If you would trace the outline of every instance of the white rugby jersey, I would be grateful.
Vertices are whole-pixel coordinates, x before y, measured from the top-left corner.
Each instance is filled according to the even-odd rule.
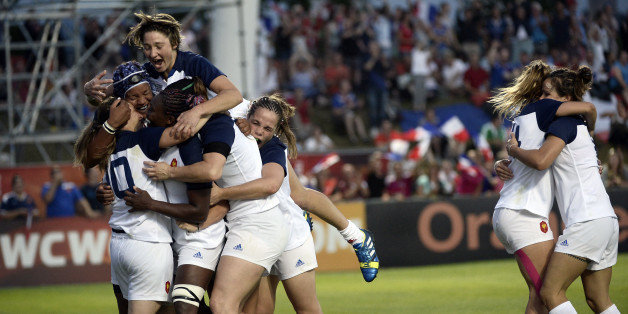
[[[106,172],[106,181],[110,184],[115,196],[112,206],[112,215],[108,223],[112,229],[122,230],[132,238],[140,241],[172,243],[170,217],[149,210],[143,211],[129,212],[130,206],[126,205],[124,199],[125,191],[133,191],[133,185],[148,192],[153,199],[161,201],[167,201],[162,189],[158,187],[158,182],[150,179],[142,172],[143,161],[157,161],[161,153],[159,146],[159,141],[165,128],[143,128],[136,132],[124,131],[118,133],[114,152],[110,155],[108,168]]]
[[[547,218],[553,204],[554,190],[551,172],[548,168],[541,171],[528,167],[519,160],[510,157],[511,163],[509,167],[513,173],[513,179],[506,181],[500,193],[500,197],[495,208],[506,208],[516,210],[526,210],[537,215]],[[513,121],[512,132],[514,132],[520,148],[529,150],[540,148],[544,142],[545,134],[549,127],[561,102],[549,99],[543,99],[527,105]]]
[[[259,149],[254,138],[250,136],[245,136],[238,128],[230,117],[222,114],[214,114],[207,124],[203,127],[199,133],[203,143],[205,154],[209,151],[221,151],[221,145],[226,144],[230,146],[225,165],[222,172],[222,177],[214,182],[219,186],[224,188],[239,185],[257,179],[261,178],[261,170],[262,164]],[[264,198],[252,200],[229,200],[230,205],[230,209],[227,214],[227,221],[250,214],[262,212],[266,211],[278,205],[278,199],[273,195]]]
[[[302,245],[308,237],[310,230],[309,225],[303,215],[303,210],[295,203],[291,197],[291,190],[289,180],[289,173],[287,170],[287,162],[289,162],[287,156],[287,148],[278,137],[273,136],[273,138],[259,149],[263,165],[272,162],[277,163],[283,167],[285,176],[281,186],[276,195],[279,201],[279,207],[288,225],[290,232],[288,243],[285,250],[291,250]]]
[[[225,222],[221,220],[207,228],[197,232],[188,232],[178,227],[176,223],[176,219],[171,218],[172,226],[172,236],[175,242],[181,245],[207,249],[211,249],[216,247],[224,241],[225,231]],[[167,149],[161,156],[159,161],[167,163],[172,167],[180,167],[202,161],[202,147],[201,142],[198,136],[194,136],[185,142]],[[160,187],[163,189],[169,203],[178,204],[189,202],[187,191],[192,190],[207,189],[208,194],[211,187],[211,182],[207,183],[185,183],[174,180],[166,180],[161,182]]]
[[[567,227],[575,223],[606,217],[616,217],[609,198],[598,170],[597,156],[593,140],[590,136],[586,126],[580,118],[570,116],[556,119],[549,127],[548,133],[560,138],[567,144],[555,160],[551,168],[556,190],[556,198],[563,221]]]

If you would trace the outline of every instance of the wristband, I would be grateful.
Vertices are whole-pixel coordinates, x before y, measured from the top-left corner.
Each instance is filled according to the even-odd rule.
[[[108,133],[112,135],[114,135],[116,131],[116,128],[114,128],[106,121],[105,121],[102,126],[103,126],[103,129]]]

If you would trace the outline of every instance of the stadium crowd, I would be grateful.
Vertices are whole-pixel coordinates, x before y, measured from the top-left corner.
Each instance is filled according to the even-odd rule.
[[[260,77],[257,89],[260,95],[279,91],[298,109],[293,124],[301,151],[326,153],[338,148],[374,146],[378,149],[360,164],[345,164],[339,173],[319,172],[306,175],[306,183],[323,191],[335,200],[372,197],[397,198],[420,196],[474,195],[499,191],[501,184],[493,170],[492,161],[507,156],[504,147],[506,132],[502,122],[495,118],[486,102],[492,91],[509,83],[530,60],[540,59],[551,65],[573,67],[588,64],[594,72],[594,83],[590,93],[594,103],[609,103],[610,109],[600,113],[610,120],[609,131],[598,136],[608,186],[625,186],[627,177],[622,152],[628,148],[624,139],[628,131],[628,23],[624,12],[616,12],[609,3],[589,12],[578,12],[576,1],[539,2],[525,1],[476,1],[464,1],[454,12],[449,2],[435,5],[427,1],[408,1],[407,6],[374,6],[367,2],[313,1],[305,5],[278,1],[263,1],[260,19],[261,28],[258,44],[260,50],[258,66]],[[454,138],[442,132],[443,119],[435,115],[433,110],[454,103],[468,103],[483,110],[487,122],[478,134],[488,142],[489,150],[474,137]],[[121,62],[141,58],[141,51],[120,42],[133,21],[129,19],[118,26],[118,31],[93,52],[101,68],[112,69]],[[200,15],[183,25],[184,49],[209,55],[207,16]],[[420,141],[406,149],[394,147],[410,130],[401,123],[407,111],[418,112],[423,118],[410,128],[420,127],[430,133],[429,143],[416,155]],[[105,18],[82,18],[79,28],[84,47],[89,48],[113,21],[115,13]],[[33,52],[25,51],[22,56],[13,56],[14,71],[27,71],[34,66]],[[51,110],[48,118],[52,127],[71,127],[71,120]],[[59,54],[60,69],[70,67],[74,51],[69,47]],[[34,39],[41,35],[42,23],[32,19],[24,25]],[[70,100],[83,102],[75,86],[68,83],[63,91]],[[16,83],[15,89],[24,102],[28,89],[28,83]],[[65,22],[60,36],[71,36],[72,25]],[[320,124],[321,117],[334,116],[333,124]],[[60,107],[61,98],[51,100],[51,108]],[[86,105],[85,117],[92,115]]]

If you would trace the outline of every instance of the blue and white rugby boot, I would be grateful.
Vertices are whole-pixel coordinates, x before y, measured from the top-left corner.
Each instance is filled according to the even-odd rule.
[[[379,264],[379,260],[376,253],[374,245],[372,233],[369,231],[364,229],[360,229],[365,235],[365,240],[361,243],[357,243],[353,245],[356,254],[360,264],[360,268],[364,279],[366,282],[370,282],[374,280],[378,273]]]

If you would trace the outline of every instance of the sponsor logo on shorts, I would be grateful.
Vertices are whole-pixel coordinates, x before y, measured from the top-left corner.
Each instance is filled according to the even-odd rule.
[[[543,233],[547,233],[548,229],[548,225],[545,221],[541,221],[540,224],[540,229]]]
[[[234,249],[232,250],[243,251],[243,249],[241,245],[242,244],[238,244],[232,248]]]
[[[171,167],[177,167],[177,160],[174,158],[173,158],[170,164]]]
[[[196,258],[202,259],[202,256],[200,252],[198,252],[194,254],[193,257]]]
[[[559,244],[562,246],[569,246],[568,243],[568,242],[566,239]]]
[[[170,285],[171,285],[170,281],[167,281],[165,284],[165,289],[166,293],[169,293],[170,289]]]
[[[305,263],[300,259],[299,259],[296,264],[295,266],[298,267],[305,265]]]

